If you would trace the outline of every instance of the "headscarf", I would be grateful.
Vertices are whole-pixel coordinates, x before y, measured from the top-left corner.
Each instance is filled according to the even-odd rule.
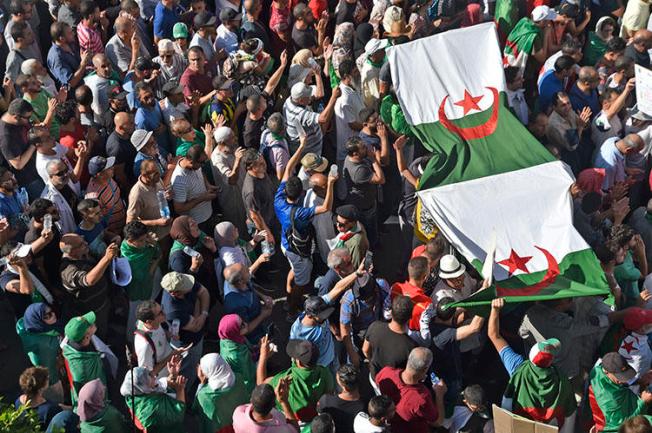
[[[393,5],[387,8],[384,15],[382,23],[384,29],[391,29],[392,23],[398,21],[402,21],[405,19],[403,9],[397,6]]]
[[[352,48],[353,44],[354,32],[354,27],[353,23],[349,22],[345,22],[338,25],[335,29],[333,40],[333,45],[343,47]]]
[[[214,238],[217,248],[228,247],[235,247],[237,242],[236,228],[234,224],[228,221],[224,221],[216,225],[214,231]]]
[[[245,337],[240,333],[242,320],[239,315],[235,314],[228,314],[223,316],[219,323],[218,328],[218,335],[220,339],[229,340],[241,344],[245,344],[246,342]]]
[[[131,370],[127,371],[125,378],[120,388],[121,395],[125,397],[133,395],[135,396],[144,395],[155,393],[164,393],[165,391],[157,380],[155,387],[150,386],[150,371],[144,367],[135,367]],[[133,372],[133,383],[132,380],[132,370]],[[133,391],[132,388],[132,382],[133,384]]]
[[[461,27],[467,27],[472,26],[481,22],[482,20],[482,13],[481,6],[477,3],[471,3],[466,6],[464,13],[464,16],[461,23]]]
[[[577,186],[584,192],[593,192],[602,193],[602,186],[604,178],[606,174],[605,169],[601,168],[589,168],[580,172],[577,178]]]
[[[203,373],[208,378],[208,385],[213,391],[226,389],[232,387],[235,383],[235,375],[227,362],[217,353],[210,353],[203,356],[200,361],[200,367]]]
[[[299,64],[306,68],[310,68],[309,59],[313,58],[313,56],[312,52],[308,49],[302,49],[298,51],[297,51],[295,55],[293,56],[291,64]]]
[[[373,26],[366,22],[358,25],[355,31],[355,37],[353,43],[354,57],[357,58],[364,52],[364,48],[368,41],[372,38],[374,30]]]
[[[177,217],[173,222],[170,231],[170,235],[172,239],[178,241],[183,244],[188,246],[192,246],[196,244],[198,240],[198,238],[193,237],[190,230],[190,217],[185,215]]]
[[[611,35],[605,34],[603,28],[605,24],[611,24],[614,29],[615,27],[615,23],[612,17],[606,16],[602,16],[597,22],[595,28],[595,34],[606,43],[609,39],[613,38],[613,31]]]
[[[100,379],[95,379],[83,385],[78,394],[77,413],[80,418],[83,422],[91,420],[105,408],[105,398],[106,388]]]
[[[63,334],[63,325],[60,320],[51,325],[45,323],[44,316],[48,308],[48,305],[42,302],[29,305],[25,311],[23,318],[23,324],[27,332],[34,333],[45,333],[53,330]]]

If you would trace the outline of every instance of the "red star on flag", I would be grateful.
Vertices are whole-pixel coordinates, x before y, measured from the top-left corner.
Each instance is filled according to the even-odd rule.
[[[484,96],[482,95],[476,97],[472,96],[465,88],[464,95],[464,99],[453,103],[456,105],[462,107],[464,111],[465,116],[470,110],[476,110],[480,111],[480,106],[479,108],[478,103]]]
[[[634,340],[630,340],[632,341],[623,341],[621,348],[627,351],[627,353],[629,353],[633,350]]]
[[[533,257],[531,256],[526,256],[522,257],[517,254],[512,248],[511,250],[510,257],[497,263],[508,267],[510,269],[508,270],[510,277],[517,269],[526,273],[530,273],[525,264]]]

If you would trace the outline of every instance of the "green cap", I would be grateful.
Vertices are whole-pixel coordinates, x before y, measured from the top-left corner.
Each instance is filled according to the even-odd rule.
[[[173,27],[173,35],[174,39],[184,38],[188,38],[188,29],[185,23],[179,22],[177,22]]]
[[[82,340],[90,326],[94,324],[96,320],[96,314],[92,311],[84,315],[72,318],[65,326],[65,334],[67,338],[75,342],[78,342]]]

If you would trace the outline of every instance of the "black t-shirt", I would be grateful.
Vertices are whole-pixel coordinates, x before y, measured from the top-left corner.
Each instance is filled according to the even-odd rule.
[[[336,17],[336,25],[342,24],[347,22],[354,23],[354,15],[356,7],[357,2],[352,3],[346,2],[348,1],[340,2],[339,8]]]
[[[400,334],[391,330],[388,323],[383,321],[376,321],[369,326],[365,339],[369,341],[372,347],[372,354],[370,362],[370,373],[373,378],[383,367],[388,366],[398,368],[405,368],[410,351],[418,345],[406,334]]]
[[[297,29],[296,26],[293,26],[292,33],[292,40],[297,50],[303,49],[305,48],[310,49],[317,46],[317,41],[316,32],[313,27],[309,27],[303,30]]]
[[[446,381],[453,379],[458,379],[462,377],[460,343],[456,337],[456,328],[448,325],[433,322],[430,325],[431,335],[434,343],[432,348],[434,357],[440,361],[435,364],[435,372]]]
[[[79,201],[79,198],[75,192],[71,189],[69,185],[65,185],[59,192],[64,198],[69,205],[73,213],[76,222],[81,220],[79,214],[77,210],[77,205]]]
[[[179,336],[181,341],[184,346],[193,343],[197,343],[203,338],[203,331],[193,332],[181,329],[186,326],[193,316],[195,304],[201,285],[196,281],[189,293],[186,293],[182,299],[173,298],[166,290],[163,293],[161,304],[162,308],[165,313],[168,324],[171,325],[174,320],[179,320]]]
[[[61,282],[60,269],[62,254],[59,248],[59,244],[61,237],[61,233],[54,223],[52,227],[53,233],[53,239],[40,251],[33,256],[37,259],[43,258],[43,264],[48,281],[57,287],[62,287]],[[25,243],[31,243],[40,237],[41,233],[41,229],[37,229],[31,226],[25,236]]]
[[[260,146],[260,141],[265,122],[263,117],[257,120],[252,120],[248,115],[244,121],[243,136],[243,143],[245,148],[253,148],[258,150]]]
[[[33,153],[31,158],[21,170],[14,169],[7,161],[18,158],[27,150],[29,146],[27,132],[28,134],[28,127],[20,125],[12,125],[0,120],[0,152],[2,156],[2,163],[5,163],[15,175],[19,185],[25,186],[40,178],[36,169],[35,161],[36,157],[36,152]]]
[[[245,177],[242,188],[242,196],[247,212],[253,210],[259,213],[265,221],[268,226],[276,225],[276,217],[274,209],[274,196],[275,190],[270,178],[266,176],[262,179],[256,177],[248,174]]]
[[[114,130],[108,138],[106,142],[106,155],[115,157],[115,164],[124,164],[124,171],[129,182],[131,184],[135,183],[137,177],[133,171],[133,164],[137,154],[135,147],[131,143],[129,139],[122,139]]]
[[[353,425],[354,419],[359,412],[364,412],[366,409],[366,405],[362,400],[348,401],[341,399],[338,395],[324,394],[318,402],[318,406],[317,408],[319,413],[326,413],[330,414],[334,422],[336,432],[353,432]]]
[[[0,275],[0,285],[5,297],[9,302],[17,318],[22,317],[27,307],[32,303],[32,299],[31,295],[21,294],[9,291],[7,291],[7,284],[12,281],[20,279],[19,275],[11,271],[5,269]]]
[[[635,49],[633,45],[630,45],[626,47],[624,54],[626,57],[630,58],[638,65],[650,69],[650,57],[648,52],[641,53]]]
[[[379,72],[379,80],[386,83],[392,84],[392,79],[391,74],[390,63],[388,62],[384,62]]]

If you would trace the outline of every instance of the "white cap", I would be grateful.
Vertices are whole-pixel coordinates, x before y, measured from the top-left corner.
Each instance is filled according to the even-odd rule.
[[[553,20],[557,17],[557,13],[552,9],[545,5],[541,5],[534,8],[531,15],[534,22],[540,22],[545,20],[549,20],[549,21]]]
[[[372,38],[366,43],[365,48],[365,53],[367,56],[371,55],[380,50],[385,49],[389,45],[389,41],[386,39],[378,39]]]
[[[296,100],[303,98],[311,96],[312,92],[311,88],[303,82],[298,82],[293,85],[291,89],[291,99]]]
[[[219,144],[220,143],[224,142],[228,139],[232,137],[234,134],[230,127],[222,126],[214,130],[213,135],[215,142]]]
[[[148,131],[140,129],[136,129],[132,134],[130,141],[137,151],[139,151],[146,145],[153,134],[153,131]]]

